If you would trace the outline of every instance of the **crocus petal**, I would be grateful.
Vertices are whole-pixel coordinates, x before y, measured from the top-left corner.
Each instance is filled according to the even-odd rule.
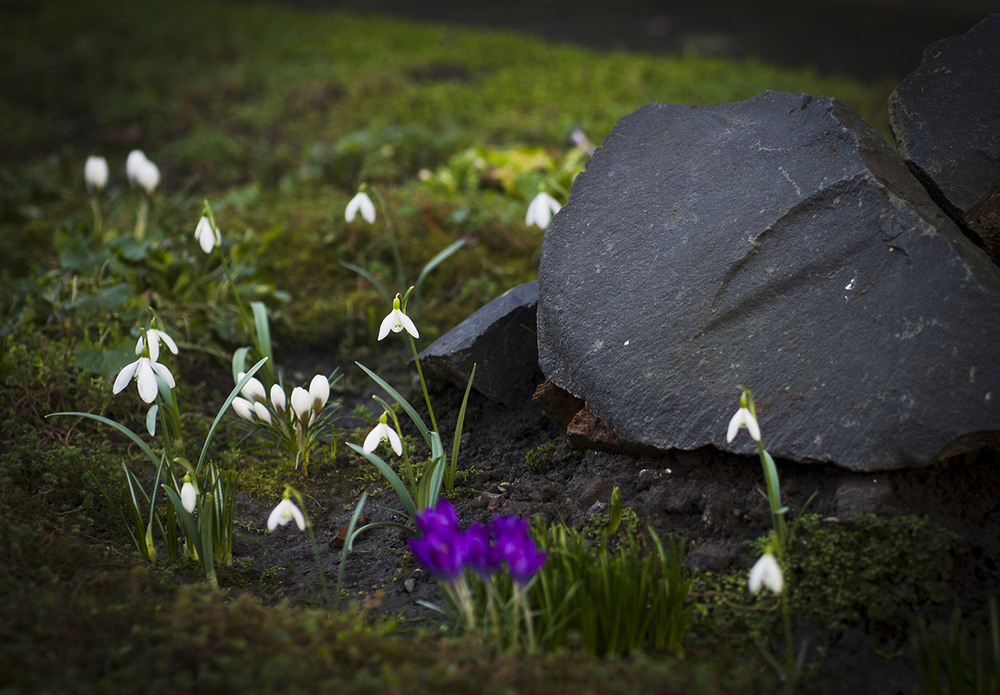
[[[139,365],[139,359],[124,366],[117,376],[113,386],[113,394],[117,394],[124,390],[132,380]]]
[[[286,397],[283,390],[279,384],[273,384],[270,391],[270,397],[271,403],[276,413],[280,416],[284,414],[286,410]]]
[[[252,402],[263,402],[267,400],[267,393],[262,383],[255,377],[250,377],[241,389],[241,395],[248,400]],[[242,380],[246,373],[238,372],[238,380]]]
[[[291,394],[291,402],[292,408],[300,421],[304,422],[310,417],[313,399],[307,390],[301,387],[295,387]]]
[[[284,498],[271,512],[268,519],[267,526],[269,531],[274,531],[279,525],[283,526],[294,520],[300,530],[305,530],[305,519],[303,514],[299,508],[288,498]]]
[[[180,495],[182,505],[187,512],[192,513],[196,507],[197,493],[193,484],[190,481],[183,483]]]
[[[260,402],[255,402],[253,405],[253,410],[258,419],[259,419],[266,424],[271,424],[271,418],[270,413],[265,405]]]
[[[766,553],[760,557],[751,570],[748,582],[748,588],[752,594],[757,594],[763,588],[767,588],[776,594],[780,594],[783,588],[783,575],[780,567],[773,555]]]
[[[359,210],[363,219],[370,224],[374,223],[376,215],[375,207],[369,196],[363,192],[359,192],[349,203],[345,211],[345,220],[348,222],[353,222]]]
[[[253,422],[255,419],[255,414],[253,404],[249,401],[240,397],[235,397],[230,405],[240,418]]]
[[[94,156],[89,156],[86,162],[84,172],[86,185],[91,192],[97,193],[103,190],[107,183],[109,176],[109,169],[107,161],[104,157]]]
[[[312,379],[309,386],[309,392],[313,399],[312,407],[314,411],[318,412],[322,410],[329,398],[330,392],[330,388],[329,379],[323,375],[317,374]]]

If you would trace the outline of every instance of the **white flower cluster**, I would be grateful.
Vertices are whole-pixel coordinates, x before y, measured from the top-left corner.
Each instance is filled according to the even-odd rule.
[[[236,397],[231,404],[238,417],[251,422],[259,422],[265,425],[275,425],[284,422],[288,408],[288,401],[280,385],[274,384],[268,393],[263,384],[256,377],[251,377],[241,390],[241,397]],[[330,383],[326,376],[318,374],[311,379],[308,390],[302,387],[295,387],[292,391],[290,399],[291,407],[298,424],[308,427],[322,411],[330,396]],[[245,375],[241,371],[238,376],[241,381]]]

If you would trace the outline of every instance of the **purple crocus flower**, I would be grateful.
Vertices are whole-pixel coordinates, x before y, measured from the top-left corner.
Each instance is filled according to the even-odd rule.
[[[465,533],[465,545],[467,554],[466,561],[467,566],[473,570],[484,580],[488,579],[499,567],[491,560],[490,529],[480,522],[474,522]]]
[[[409,545],[415,557],[435,576],[448,582],[455,582],[461,577],[468,555],[465,536],[460,530],[457,513],[447,500],[439,500],[436,509],[427,508],[415,516],[417,526],[424,537],[409,539]]]
[[[499,567],[505,561],[515,582],[523,587],[544,564],[546,557],[545,552],[539,552],[534,542],[530,536],[528,522],[518,517],[497,517],[493,522],[491,527],[494,543],[490,550],[490,560],[493,565]]]

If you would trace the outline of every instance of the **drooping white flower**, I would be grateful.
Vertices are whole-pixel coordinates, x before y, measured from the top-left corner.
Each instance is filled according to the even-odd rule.
[[[390,331],[397,333],[406,330],[413,338],[419,338],[419,333],[414,323],[400,308],[400,299],[398,293],[393,302],[393,308],[386,316],[381,323],[378,336],[379,342],[388,335]]]
[[[267,523],[268,530],[273,532],[279,525],[284,526],[294,520],[299,529],[304,531],[306,527],[305,519],[302,512],[289,497],[285,496],[276,506],[269,515]]]
[[[525,220],[526,226],[536,225],[542,229],[546,229],[553,215],[559,212],[562,206],[550,195],[543,191],[538,193],[529,205]]]
[[[363,446],[364,453],[371,453],[377,448],[382,441],[388,441],[391,447],[398,457],[402,455],[402,444],[399,435],[387,423],[387,413],[383,412],[379,422],[370,432],[366,437]]]
[[[270,398],[272,406],[277,415],[280,417],[284,416],[287,407],[286,402],[286,397],[284,391],[278,383],[272,385],[270,392]]]
[[[246,399],[252,403],[261,402],[266,402],[267,398],[267,393],[263,383],[254,377],[250,377],[241,389],[241,395]],[[245,376],[245,372],[238,372],[238,381],[242,380]]]
[[[309,392],[312,398],[311,408],[317,413],[321,412],[323,408],[329,399],[330,391],[329,379],[323,375],[317,374],[312,379],[309,386]]]
[[[231,405],[236,414],[241,418],[251,422],[255,421],[255,415],[254,404],[247,400],[238,396],[233,399]]]
[[[375,222],[376,215],[376,211],[373,203],[370,197],[363,191],[356,194],[347,205],[345,212],[345,219],[348,223],[353,222],[358,212],[360,212],[363,219],[370,224]]]
[[[196,507],[197,497],[197,492],[190,479],[189,474],[185,474],[180,494],[182,505],[187,512],[192,513]]]
[[[756,419],[748,408],[744,405],[739,408],[730,421],[727,433],[727,442],[732,442],[736,436],[740,428],[744,426],[746,427],[751,437],[756,441],[760,441],[761,437],[761,433]]]
[[[292,390],[291,397],[291,406],[296,415],[301,422],[305,422],[310,419],[312,412],[313,397],[307,390],[301,387],[296,387]]]
[[[109,167],[107,161],[104,157],[96,156],[89,156],[86,162],[84,172],[85,180],[88,190],[93,194],[99,193],[106,187],[109,177]]]
[[[161,378],[170,388],[175,388],[174,378],[167,367],[157,361],[158,353],[158,340],[150,340],[148,348],[144,349],[144,343],[141,338],[136,348],[136,354],[140,355],[137,360],[125,366],[118,374],[113,386],[113,393],[118,394],[135,378],[141,399],[148,404],[154,401],[158,392],[157,377]]]
[[[196,228],[194,235],[202,249],[206,254],[211,252],[216,245],[221,243],[221,239],[220,234],[217,229],[214,229],[208,217],[202,216]]]
[[[143,335],[138,338],[136,349],[136,355],[142,354],[142,348],[146,341],[149,341],[151,353],[155,350],[158,356],[158,347],[161,342],[174,354],[178,355],[178,350],[175,340],[164,331],[156,329],[150,329],[145,332],[145,341]]]
[[[134,187],[139,187],[145,190],[147,194],[151,195],[160,182],[160,169],[140,150],[133,150],[128,156],[126,164],[126,171],[129,182]]]
[[[771,553],[766,553],[760,557],[751,570],[748,582],[749,589],[752,594],[756,594],[765,587],[776,594],[780,594],[783,588],[783,574],[777,561]]]
[[[262,402],[258,401],[253,403],[253,411],[259,420],[266,424],[271,424],[271,416],[266,406]]]

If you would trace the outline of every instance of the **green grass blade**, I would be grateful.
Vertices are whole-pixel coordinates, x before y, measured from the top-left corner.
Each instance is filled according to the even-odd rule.
[[[477,365],[474,364],[470,374],[456,422],[456,427],[453,440],[451,459],[445,479],[445,484],[446,488],[449,492],[453,489],[455,475],[457,468],[457,462],[467,405],[474,379]]]
[[[448,258],[465,245],[465,239],[459,239],[451,244],[436,255],[425,265],[419,274],[414,284],[415,290],[419,295],[420,288],[425,278],[441,263]]]
[[[402,395],[375,373],[360,363],[354,362],[367,374],[394,400],[399,404],[415,424],[428,445],[431,445],[430,431],[420,416]]]
[[[217,427],[222,418],[234,399],[240,392],[243,387],[249,380],[262,366],[269,358],[263,357],[253,366],[235,386],[218,412],[210,428],[203,445],[195,471],[196,475],[199,474],[207,452],[210,443]]]

